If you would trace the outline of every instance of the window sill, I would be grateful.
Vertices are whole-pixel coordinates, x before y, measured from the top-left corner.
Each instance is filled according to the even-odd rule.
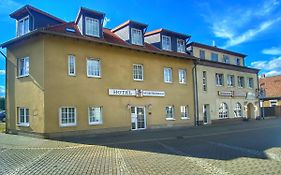
[[[230,88],[234,88],[234,86],[229,86],[229,85],[226,87]]]
[[[223,120],[228,119],[230,118],[228,117],[224,118],[219,118],[219,120]]]
[[[87,75],[88,78],[94,78],[101,79],[101,76],[95,76]]]
[[[133,79],[134,81],[139,82],[143,82],[145,80],[141,79]]]
[[[215,85],[218,87],[223,87],[223,85]]]
[[[188,84],[185,82],[179,82],[179,84],[184,85]]]
[[[93,123],[89,123],[89,125],[102,125],[104,123],[100,122],[91,122]]]
[[[21,127],[29,127],[31,125],[28,123],[19,123],[18,126]]]
[[[61,124],[60,127],[71,127],[76,126],[76,122],[75,124]]]
[[[17,76],[18,79],[21,78],[29,77],[29,73],[28,75],[25,75]]]
[[[72,77],[76,77],[76,74],[68,74],[68,76]]]
[[[189,120],[191,118],[187,117],[181,117],[182,120]]]
[[[174,82],[168,82],[164,81],[164,83],[168,84],[172,84]]]
[[[167,121],[175,121],[175,119],[173,118],[166,118]]]

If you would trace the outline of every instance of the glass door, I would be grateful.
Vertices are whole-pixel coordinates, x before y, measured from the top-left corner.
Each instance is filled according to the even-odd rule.
[[[146,122],[145,107],[131,107],[131,129],[134,130],[146,129]]]
[[[204,124],[208,124],[209,122],[209,104],[204,104],[203,107],[203,120]]]

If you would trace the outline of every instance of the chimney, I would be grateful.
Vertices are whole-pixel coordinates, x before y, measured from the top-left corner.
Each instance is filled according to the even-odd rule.
[[[215,47],[216,47],[216,44],[214,39],[212,42],[212,46]]]

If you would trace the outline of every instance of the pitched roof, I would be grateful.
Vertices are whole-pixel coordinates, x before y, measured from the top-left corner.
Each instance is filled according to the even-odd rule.
[[[191,37],[192,36],[180,33],[165,29],[161,28],[159,29],[158,29],[148,32],[146,32],[144,36],[148,36],[162,32],[165,32],[170,33],[174,35],[181,36],[187,38]]]
[[[61,23],[65,23],[65,21],[63,21],[63,20],[52,15],[41,10],[34,7],[30,5],[25,5],[25,6],[17,10],[10,14],[10,17],[15,18],[16,18],[22,14],[26,12],[28,12],[28,10],[32,10],[43,15],[53,19],[53,20],[57,21]]]
[[[76,18],[75,23],[77,24],[80,17],[82,13],[84,13],[93,14],[102,18],[104,18],[105,14],[105,13],[93,10],[88,8],[82,7],[79,9],[79,11]]]
[[[281,75],[277,76],[274,76],[270,77],[260,78],[259,81],[260,87],[264,89],[265,91],[266,98],[267,97],[281,97]]]
[[[236,52],[235,52],[228,50],[223,49],[213,46],[206,45],[201,43],[196,42],[192,42],[188,44],[187,47],[192,46],[194,46],[202,48],[211,50],[224,53],[227,54],[228,54],[240,57],[245,58],[247,55]]]
[[[124,27],[130,24],[130,23],[135,24],[136,24],[143,27],[144,28],[145,28],[149,25],[145,24],[131,20],[128,20],[118,26],[112,29],[112,30],[110,31],[115,32]]]

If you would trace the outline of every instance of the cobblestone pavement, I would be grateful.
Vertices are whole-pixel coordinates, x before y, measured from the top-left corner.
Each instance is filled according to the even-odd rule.
[[[202,175],[213,174],[281,174],[281,119],[273,119],[275,120],[257,121],[252,121],[247,123],[223,126],[216,126],[196,128],[169,129],[165,130],[141,132],[133,132],[116,135],[110,135],[88,136],[76,138],[66,138],[62,141],[41,139],[19,136],[0,134],[0,174],[52,174],[56,175],[63,174],[116,174],[120,175],[125,174],[198,174]]]

